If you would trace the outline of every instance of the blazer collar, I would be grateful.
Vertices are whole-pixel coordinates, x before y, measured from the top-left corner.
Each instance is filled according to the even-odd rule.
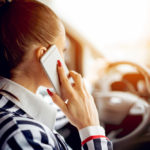
[[[3,77],[0,77],[0,89],[6,90],[7,91],[11,93],[19,99],[19,101],[7,94],[3,93],[3,95],[14,103],[23,110],[30,116],[36,120],[39,121],[47,126],[51,129],[55,128],[54,127],[55,122],[56,118],[56,108],[53,107],[49,104],[43,100],[42,100],[40,96],[36,95],[27,89],[20,85],[10,80]]]

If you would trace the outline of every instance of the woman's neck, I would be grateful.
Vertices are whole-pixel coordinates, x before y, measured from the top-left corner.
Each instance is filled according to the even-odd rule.
[[[35,81],[35,78],[29,77],[25,75],[21,75],[21,76],[12,77],[11,80],[21,85],[27,89],[34,93],[36,93],[36,92],[38,88],[39,87],[38,82]]]

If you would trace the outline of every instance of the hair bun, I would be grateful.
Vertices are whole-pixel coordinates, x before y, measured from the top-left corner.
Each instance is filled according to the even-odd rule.
[[[5,3],[11,3],[13,1],[11,0],[5,0]]]
[[[0,6],[1,6],[7,3],[11,3],[13,1],[11,0],[0,0]]]

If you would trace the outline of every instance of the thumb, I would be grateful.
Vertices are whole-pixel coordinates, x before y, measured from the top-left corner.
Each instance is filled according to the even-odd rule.
[[[48,89],[47,88],[47,92],[52,99],[54,103],[60,107],[64,113],[67,111],[67,108],[65,103],[57,94],[52,92]]]

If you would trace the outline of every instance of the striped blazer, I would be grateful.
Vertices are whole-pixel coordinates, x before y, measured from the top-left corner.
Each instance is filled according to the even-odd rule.
[[[2,88],[7,91],[11,92],[19,98],[21,104],[24,104],[20,108],[18,103],[10,96],[3,94],[5,93],[0,93],[0,150],[69,150],[71,149],[66,143],[62,136],[59,135],[54,129],[49,127],[54,122],[51,120],[54,120],[53,115],[49,115],[53,110],[42,101],[41,101],[31,93],[22,87],[8,80],[4,79],[5,80],[0,80],[0,89]],[[80,130],[79,133],[82,141],[81,145],[83,150],[112,150],[112,144],[102,131],[102,127],[98,126],[92,126]]]

